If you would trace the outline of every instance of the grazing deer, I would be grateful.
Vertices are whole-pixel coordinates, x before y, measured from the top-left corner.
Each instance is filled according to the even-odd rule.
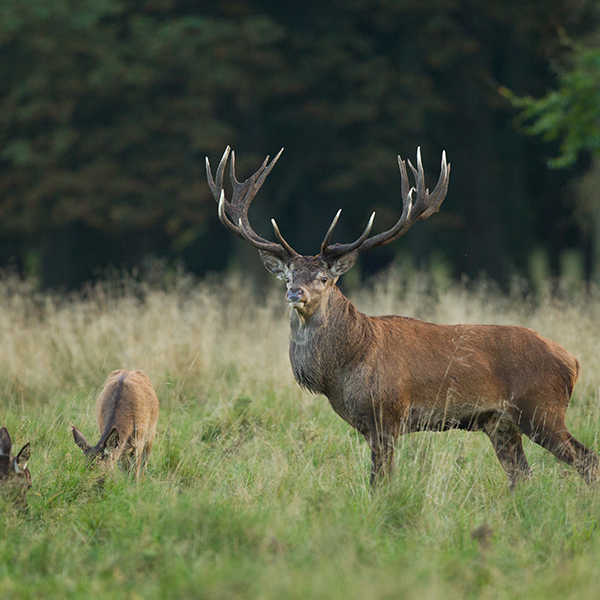
[[[443,152],[439,179],[432,193],[426,187],[419,149],[416,168],[409,162],[416,184],[410,187],[405,162],[398,156],[401,179],[402,215],[391,229],[370,237],[374,212],[361,236],[351,244],[330,243],[340,212],[335,215],[316,256],[301,256],[284,240],[275,221],[271,220],[278,244],[260,237],[249,224],[248,207],[282,152],[270,164],[268,156],[258,171],[242,183],[235,176],[235,154],[227,147],[213,179],[208,158],[206,162],[208,183],[217,202],[220,221],[230,232],[257,248],[265,268],[287,284],[286,298],[290,308],[290,362],[297,382],[309,391],[325,395],[335,412],[366,437],[372,456],[371,482],[392,472],[394,445],[398,436],[408,432],[457,428],[486,433],[513,488],[520,479],[529,476],[529,467],[522,445],[522,433],[574,468],[588,482],[599,481],[599,457],[572,436],[565,425],[565,412],[580,370],[579,361],[559,345],[524,327],[488,325],[440,325],[402,316],[371,317],[360,313],[336,286],[337,279],[354,265],[358,255],[402,237],[416,221],[437,212],[447,192],[450,170]],[[230,155],[231,202],[226,199],[223,187],[224,172]]]
[[[0,427],[0,496],[5,500],[13,503],[20,508],[25,508],[27,504],[26,494],[31,487],[31,475],[27,465],[28,460],[30,456],[30,444],[26,443],[21,449],[15,458],[12,454],[12,440],[6,427]]]
[[[90,462],[100,461],[107,467],[112,467],[118,461],[120,467],[139,477],[144,468],[153,443],[159,410],[159,402],[150,380],[143,371],[115,370],[108,378],[96,402],[96,407],[98,426],[101,436],[99,441],[95,446],[91,446],[80,431],[73,425],[72,431],[75,442]]]

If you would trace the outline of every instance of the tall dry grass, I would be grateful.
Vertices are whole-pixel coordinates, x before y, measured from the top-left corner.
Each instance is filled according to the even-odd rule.
[[[100,283],[81,293],[64,296],[38,294],[27,283],[11,278],[0,283],[0,389],[6,398],[17,398],[24,404],[49,401],[66,390],[97,388],[114,368],[140,368],[147,372],[164,397],[174,399],[184,394],[202,396],[209,391],[215,393],[224,379],[236,378],[239,393],[248,393],[265,382],[291,382],[285,354],[287,332],[285,310],[273,292],[260,299],[248,293],[248,288],[237,279],[220,282],[195,283],[183,276],[166,289],[128,279]]]
[[[283,291],[277,284],[259,294],[238,277],[199,281],[180,273],[156,278],[158,283],[139,282],[131,278],[114,278],[97,284],[80,293],[64,296],[39,293],[27,282],[8,276],[0,280],[0,402],[24,406],[52,403],[54,398],[67,394],[94,394],[111,371],[118,368],[143,369],[151,378],[163,403],[198,402],[214,410],[236,398],[291,393],[295,403],[313,403],[313,399],[296,388],[287,357],[288,327]],[[360,310],[368,314],[401,314],[441,323],[491,323],[524,325],[565,346],[581,360],[582,374],[575,390],[575,402],[584,405],[598,404],[600,385],[600,293],[587,291],[562,299],[550,296],[525,297],[520,293],[503,295],[488,283],[435,285],[431,278],[423,274],[404,279],[397,271],[389,271],[350,294]]]

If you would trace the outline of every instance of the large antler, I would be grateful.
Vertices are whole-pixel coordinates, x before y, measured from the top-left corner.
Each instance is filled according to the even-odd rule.
[[[442,154],[441,172],[436,186],[431,194],[425,186],[424,173],[419,146],[417,150],[417,169],[413,166],[409,159],[408,163],[415,177],[415,187],[410,187],[406,167],[406,162],[398,155],[398,161],[401,177],[401,190],[403,206],[402,214],[396,224],[389,230],[373,236],[369,238],[375,214],[372,214],[366,228],[363,233],[355,242],[348,244],[337,244],[329,245],[333,231],[339,218],[341,210],[335,216],[326,234],[321,247],[321,254],[328,260],[336,258],[351,252],[362,253],[395,240],[404,235],[417,220],[426,218],[438,211],[440,206],[446,195],[449,181],[450,165],[446,163],[445,150]]]
[[[285,260],[298,255],[283,238],[274,219],[271,220],[278,243],[269,242],[253,231],[248,219],[248,209],[253,199],[282,153],[283,147],[270,163],[268,155],[259,169],[250,177],[243,182],[237,180],[235,172],[235,154],[228,145],[216,170],[216,176],[213,180],[209,159],[206,157],[206,167],[208,183],[215,199],[219,205],[218,212],[220,221],[232,233],[248,242],[258,249],[274,253]],[[231,201],[226,200],[223,184],[224,171],[230,155],[230,177],[233,190]]]

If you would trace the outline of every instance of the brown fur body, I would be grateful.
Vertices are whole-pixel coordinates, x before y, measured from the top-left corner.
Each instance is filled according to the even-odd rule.
[[[411,187],[405,162],[398,156],[401,179],[402,213],[393,228],[371,236],[374,212],[360,238],[349,244],[330,243],[340,215],[338,211],[324,237],[318,256],[301,256],[284,239],[274,219],[272,223],[277,243],[268,241],[253,230],[248,219],[248,207],[281,154],[281,150],[270,163],[268,156],[256,173],[241,183],[235,175],[235,154],[227,147],[213,177],[208,158],[206,162],[208,184],[215,198],[221,223],[232,233],[257,248],[265,268],[287,283],[286,298],[291,309],[290,361],[296,379],[305,389],[326,395],[334,411],[365,436],[372,453],[371,482],[382,473],[391,474],[395,439],[404,432],[458,428],[484,432],[490,439],[512,488],[518,480],[529,475],[529,466],[522,447],[522,432],[574,468],[589,482],[600,479],[599,457],[569,434],[564,417],[580,369],[577,359],[560,346],[523,327],[487,325],[438,325],[400,316],[369,317],[361,314],[336,286],[337,279],[351,268],[359,255],[402,237],[414,223],[437,212],[446,195],[451,170],[443,152],[438,182],[431,193],[426,185],[420,150],[417,150],[417,167],[408,162],[416,183]],[[223,184],[225,169],[230,158],[231,200],[227,200]]]
[[[109,467],[118,462],[123,469],[132,471],[138,477],[144,467],[152,447],[159,411],[159,402],[150,380],[143,371],[116,370],[109,376],[96,402],[96,411],[100,439],[96,446],[90,446],[77,428],[73,427],[73,433],[76,443],[90,459],[99,458]]]
[[[288,290],[302,289],[303,304],[291,308],[290,360],[296,381],[308,390],[325,395],[336,413],[365,436],[373,452],[372,479],[382,470],[391,472],[394,441],[405,432],[456,428],[484,432],[489,436],[512,486],[530,472],[521,442],[521,432],[575,468],[589,481],[598,479],[598,457],[570,435],[565,423],[565,413],[580,369],[578,360],[561,346],[524,327],[489,325],[440,325],[400,316],[369,317],[363,314],[340,292],[331,276],[327,278],[328,266],[317,257],[299,257],[286,266]]]

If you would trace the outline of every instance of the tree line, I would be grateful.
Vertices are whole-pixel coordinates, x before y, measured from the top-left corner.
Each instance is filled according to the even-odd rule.
[[[374,209],[377,213],[375,229],[389,228],[401,211],[397,154],[413,160],[420,145],[430,188],[437,180],[441,152],[444,148],[453,167],[449,191],[440,214],[417,227],[403,240],[364,257],[362,268],[368,274],[397,259],[420,265],[442,260],[455,275],[485,273],[501,282],[526,271],[531,255],[541,249],[548,258],[550,272],[557,272],[563,251],[578,249],[592,270],[591,235],[577,219],[578,193],[574,183],[589,166],[586,152],[566,169],[549,171],[545,162],[558,148],[516,130],[514,105],[502,89],[539,99],[557,83],[550,59],[561,54],[563,37],[581,38],[598,30],[598,9],[594,1],[546,0],[461,1],[361,0],[331,2],[248,0],[197,3],[186,0],[3,0],[0,7],[0,266],[38,277],[43,285],[76,287],[111,265],[133,269],[151,254],[181,264],[199,275],[237,265],[260,269],[257,258],[220,226],[204,172],[205,155],[215,164],[228,144],[236,150],[238,174],[248,176],[267,155],[286,149],[250,211],[253,224],[265,236],[271,236],[269,218],[275,217],[287,239],[302,253],[316,253],[324,232],[338,208],[344,208],[336,233],[341,242],[356,238]]]

